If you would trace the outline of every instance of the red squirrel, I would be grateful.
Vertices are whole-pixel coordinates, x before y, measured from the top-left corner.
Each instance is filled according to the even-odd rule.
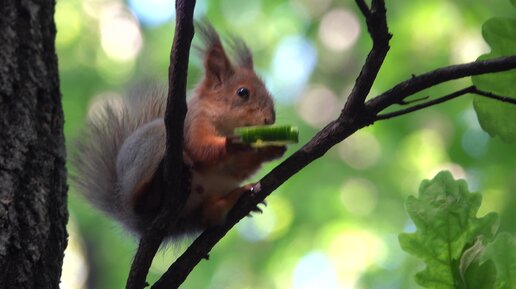
[[[235,55],[232,62],[228,57],[217,33],[210,24],[196,25],[205,45],[201,50],[204,63],[204,76],[194,91],[193,97],[189,100],[184,129],[184,147],[183,158],[190,180],[190,194],[179,222],[168,229],[168,235],[173,237],[223,223],[227,214],[242,194],[251,189],[250,185],[240,187],[241,183],[258,170],[262,163],[281,157],[286,150],[285,146],[267,147],[255,149],[245,145],[235,143],[232,134],[235,127],[272,124],[276,121],[273,99],[264,84],[254,71],[252,53],[241,39],[233,39],[231,47]],[[76,153],[73,157],[75,172],[73,179],[80,193],[94,205],[124,225],[130,231],[140,236],[161,207],[164,191],[158,180],[162,172],[161,165],[165,152],[165,133],[164,117],[166,102],[166,93],[155,90],[112,101],[108,101],[88,119],[86,136],[78,140]]]

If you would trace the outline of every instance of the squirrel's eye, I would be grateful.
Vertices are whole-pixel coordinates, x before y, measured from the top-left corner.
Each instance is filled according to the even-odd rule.
[[[245,100],[249,99],[250,93],[250,92],[247,88],[243,87],[239,87],[241,88],[238,88],[237,92],[236,92],[239,97]]]

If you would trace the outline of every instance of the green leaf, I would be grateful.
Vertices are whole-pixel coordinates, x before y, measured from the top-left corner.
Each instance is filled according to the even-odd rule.
[[[459,269],[463,283],[468,285],[468,289],[494,288],[496,281],[496,269],[492,261],[482,262],[481,260],[485,251],[483,236],[479,236],[474,245],[464,251],[460,260]]]
[[[468,283],[468,289],[491,289],[495,288],[496,280],[496,270],[495,266],[491,260],[482,263],[478,262],[473,263],[467,270],[464,277],[467,285]]]
[[[488,241],[492,239],[496,228],[497,218],[496,213],[491,213],[481,218],[477,218],[476,214],[481,202],[481,195],[477,193],[469,193],[466,182],[462,180],[455,181],[449,172],[441,172],[432,180],[426,180],[421,183],[418,197],[409,197],[406,202],[406,208],[417,229],[415,233],[405,233],[400,235],[399,239],[402,249],[422,259],[426,264],[426,268],[416,274],[416,280],[422,287],[446,289],[468,288],[467,279],[462,279],[460,269],[462,256],[467,249],[474,247],[478,240]],[[467,270],[473,263],[477,264],[478,257],[474,253],[470,261],[463,260],[463,270]]]
[[[516,289],[516,238],[505,232],[498,235],[493,242],[486,246],[486,257],[491,259],[494,263],[497,273],[497,284],[496,288],[505,289]]]
[[[493,137],[498,136],[503,140],[507,142],[516,142],[516,105],[510,104],[480,96],[475,96],[474,101],[474,107],[478,117],[481,127]],[[480,56],[478,60],[483,60],[503,56],[516,55],[516,19],[502,18],[492,18],[485,22],[482,28],[483,36],[485,40],[491,48],[491,53]],[[474,84],[478,89],[509,97],[516,97],[516,70],[512,70],[506,72],[473,76],[472,80]],[[516,5],[514,0],[512,3]]]

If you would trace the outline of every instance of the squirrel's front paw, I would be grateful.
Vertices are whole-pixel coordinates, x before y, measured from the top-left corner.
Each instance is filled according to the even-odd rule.
[[[277,159],[283,156],[287,149],[286,146],[269,146],[258,149],[259,153],[262,155],[264,160],[272,160]]]
[[[240,137],[233,137],[229,136],[231,137],[226,137],[226,148],[227,152],[231,153],[252,151],[253,149],[250,145],[242,143],[240,140]]]

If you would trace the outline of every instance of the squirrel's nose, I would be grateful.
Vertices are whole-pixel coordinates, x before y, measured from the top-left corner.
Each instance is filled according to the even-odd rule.
[[[274,123],[275,121],[275,112],[273,111],[270,116],[265,116],[264,120],[264,124],[269,125]]]

